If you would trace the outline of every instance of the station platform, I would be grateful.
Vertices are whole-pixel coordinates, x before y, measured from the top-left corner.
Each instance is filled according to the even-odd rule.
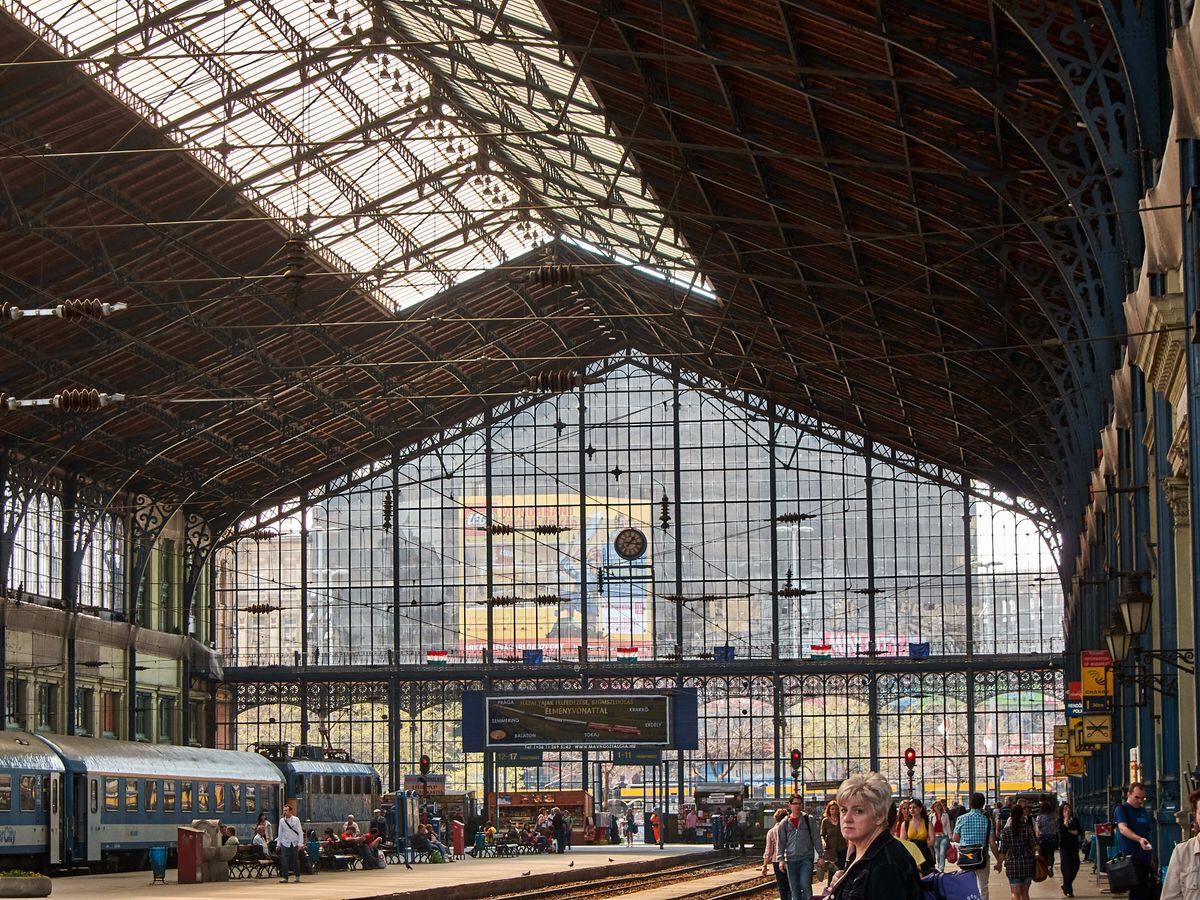
[[[653,845],[636,844],[632,846],[580,846],[564,854],[536,854],[513,857],[460,860],[442,864],[418,863],[410,870],[400,863],[381,870],[360,870],[303,876],[300,883],[281,884],[277,878],[252,878],[202,884],[178,884],[175,869],[167,869],[167,884],[151,885],[150,871],[54,878],[52,897],[56,900],[129,900],[136,897],[179,897],[188,900],[231,900],[235,898],[285,898],[289,900],[370,900],[374,898],[402,898],[408,900],[475,900],[622,873],[641,872],[729,856],[701,845],[669,845],[661,849]]]

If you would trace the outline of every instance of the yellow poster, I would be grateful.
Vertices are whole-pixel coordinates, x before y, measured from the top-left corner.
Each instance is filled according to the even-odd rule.
[[[1056,742],[1065,742],[1067,739],[1067,725],[1054,725],[1053,740]]]
[[[1113,692],[1111,658],[1107,651],[1081,651],[1081,674],[1082,692],[1085,702],[1090,698],[1111,697]]]
[[[1068,775],[1081,775],[1085,774],[1086,768],[1086,763],[1083,758],[1075,756],[1068,756],[1065,761],[1065,767]]]
[[[464,610],[461,629],[463,650],[470,655],[487,647],[489,606],[492,614],[492,631],[497,661],[507,653],[519,658],[523,650],[539,649],[570,654],[579,646],[583,618],[580,596],[587,596],[589,642],[609,642],[614,648],[650,645],[652,638],[652,570],[650,566],[653,508],[650,501],[631,504],[628,499],[588,496],[586,504],[586,558],[580,566],[579,495],[563,493],[493,496],[490,522],[486,496],[471,496],[463,499],[463,548],[462,557]],[[626,559],[614,550],[613,540],[625,528],[636,528],[646,537],[646,549],[638,558]],[[489,533],[491,540],[492,587],[489,600],[486,575]]]

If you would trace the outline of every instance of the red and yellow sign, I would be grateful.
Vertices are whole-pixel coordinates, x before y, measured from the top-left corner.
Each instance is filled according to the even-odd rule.
[[[1107,650],[1090,650],[1081,652],[1081,682],[1083,698],[1111,698],[1113,694],[1112,667],[1111,658]]]

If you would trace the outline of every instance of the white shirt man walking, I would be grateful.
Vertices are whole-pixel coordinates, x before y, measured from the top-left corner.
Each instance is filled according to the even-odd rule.
[[[300,883],[299,848],[303,838],[302,826],[299,819],[294,814],[294,806],[290,803],[286,803],[283,808],[283,815],[280,820],[277,832],[277,845],[280,851],[280,870],[281,876],[280,883],[288,883],[290,872],[295,871],[295,881]]]

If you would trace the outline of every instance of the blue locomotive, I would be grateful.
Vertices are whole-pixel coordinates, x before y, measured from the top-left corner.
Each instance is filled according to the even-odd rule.
[[[382,785],[378,771],[371,765],[352,761],[344,751],[312,745],[290,745],[286,743],[259,743],[254,746],[258,752],[274,762],[284,776],[286,796],[296,802],[297,815],[301,818],[306,830],[315,829],[320,835],[325,827],[332,827],[339,833],[347,815],[353,815],[363,830],[367,829],[373,811],[381,803]]]

